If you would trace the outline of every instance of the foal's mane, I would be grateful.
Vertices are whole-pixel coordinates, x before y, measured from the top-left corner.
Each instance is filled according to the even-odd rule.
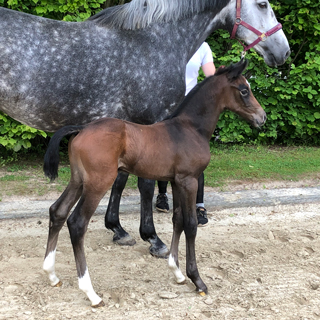
[[[102,26],[124,29],[132,29],[130,30],[144,28],[155,22],[163,22],[176,21],[182,18],[190,16],[213,8],[218,11],[222,10],[231,0],[132,0],[131,2],[121,5],[110,7],[105,9],[88,19]]]
[[[248,60],[242,59],[240,61],[234,64],[232,64],[227,67],[220,67],[213,76],[210,76],[206,78],[201,82],[196,85],[188,94],[182,102],[173,113],[164,119],[163,120],[171,119],[179,115],[180,111],[183,110],[185,105],[189,103],[189,102],[198,91],[207,83],[205,82],[212,81],[209,79],[212,79],[225,73],[229,81],[232,81],[239,77],[246,68],[248,64]]]

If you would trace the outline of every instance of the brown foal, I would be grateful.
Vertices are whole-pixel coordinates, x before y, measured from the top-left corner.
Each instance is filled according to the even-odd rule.
[[[111,118],[104,118],[84,126],[68,126],[57,131],[51,140],[45,156],[44,172],[52,181],[57,175],[59,156],[59,144],[64,135],[78,134],[69,141],[69,155],[71,170],[71,179],[66,189],[60,197],[50,208],[50,222],[47,246],[43,268],[48,274],[52,287],[62,284],[55,274],[55,255],[59,231],[67,219],[70,235],[75,257],[80,289],[86,293],[93,306],[102,306],[103,302],[93,289],[87,267],[84,251],[84,237],[88,224],[100,201],[115,180],[119,170],[131,173],[143,178],[158,180],[171,181],[173,194],[173,232],[169,260],[169,266],[179,283],[185,282],[185,278],[179,268],[178,249],[180,236],[183,230],[186,238],[186,273],[201,294],[207,293],[207,288],[198,273],[195,252],[195,241],[197,230],[196,203],[197,183],[200,173],[204,171],[210,160],[209,142],[221,112],[226,109],[233,111],[258,128],[266,122],[266,114],[251,92],[249,85],[242,73],[247,65],[247,61],[242,61],[226,68],[220,68],[215,75],[206,79],[192,90],[175,112],[167,119],[152,125],[141,125]],[[72,214],[68,217],[70,209],[79,200]]]

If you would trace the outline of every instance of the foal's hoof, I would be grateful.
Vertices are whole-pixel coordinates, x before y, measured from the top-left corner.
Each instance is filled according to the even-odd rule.
[[[202,291],[200,291],[199,294],[201,296],[206,296],[206,292]]]
[[[132,246],[136,244],[136,241],[129,235],[125,237],[120,238],[119,236],[115,234],[113,238],[113,242],[119,244],[117,245],[128,246]]]
[[[99,304],[96,305],[92,305],[92,308],[98,308],[106,306],[105,305],[105,304],[102,299]]]
[[[149,251],[152,256],[159,258],[167,259],[169,255],[170,251],[165,245],[164,246],[159,248],[152,246],[150,246]]]
[[[59,281],[58,283],[53,286],[55,287],[61,287],[62,285],[62,281]]]

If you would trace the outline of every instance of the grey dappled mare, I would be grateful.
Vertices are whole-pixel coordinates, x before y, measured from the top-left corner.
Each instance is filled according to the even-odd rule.
[[[161,120],[168,116],[184,98],[185,86],[185,69],[187,62],[211,32],[219,28],[232,30],[236,14],[236,0],[134,0],[129,3],[104,10],[84,22],[75,23],[52,20],[2,8],[0,10],[0,110],[17,120],[32,127],[48,131],[54,131],[66,125],[81,125],[104,116],[113,117],[143,124],[150,124]],[[151,253],[161,256],[167,254],[167,248],[156,235],[152,217],[152,202],[154,182],[139,179],[139,187],[141,194],[141,222],[140,231],[141,237],[151,243]],[[264,33],[278,23],[267,0],[242,0],[242,19]],[[106,226],[115,232],[114,239],[125,244],[134,242],[122,228],[119,221],[119,201],[127,178],[127,174],[122,174],[116,181],[112,191],[106,217]],[[263,55],[266,63],[272,66],[283,64],[290,52],[287,40],[281,29],[265,41],[258,44],[255,49]],[[256,35],[246,28],[239,26],[236,36],[247,44],[255,40]]]

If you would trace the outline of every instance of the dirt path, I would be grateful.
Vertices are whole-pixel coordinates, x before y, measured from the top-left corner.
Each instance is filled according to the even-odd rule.
[[[90,223],[85,243],[88,265],[94,287],[106,303],[106,307],[96,310],[92,309],[84,294],[79,292],[73,255],[67,229],[63,227],[58,244],[56,271],[63,283],[61,288],[50,288],[48,279],[41,269],[44,255],[48,225],[47,218],[8,219],[0,220],[0,319],[171,319],[242,319],[289,319],[320,319],[320,203],[287,205],[276,205],[268,207],[233,208],[209,211],[210,225],[198,230],[197,243],[197,260],[200,273],[209,290],[209,294],[204,297],[196,295],[193,284],[177,285],[167,266],[167,261],[151,257],[148,252],[148,245],[140,239],[138,233],[139,223],[138,204],[135,211],[121,213],[122,224],[138,242],[134,247],[120,247],[112,243],[112,234],[104,228],[103,215],[95,215]],[[158,234],[169,245],[172,232],[171,215],[155,213],[155,222]],[[185,242],[182,236],[180,247],[181,270],[185,270]]]

